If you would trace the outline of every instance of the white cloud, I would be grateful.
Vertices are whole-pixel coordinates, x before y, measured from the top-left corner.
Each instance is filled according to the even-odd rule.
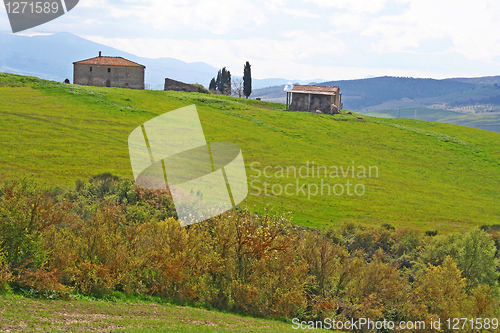
[[[111,6],[107,4],[107,1],[97,0],[86,0],[84,1],[79,1],[77,8],[89,8],[93,9],[100,8],[106,8]]]
[[[282,10],[283,12],[296,18],[312,18],[317,19],[321,18],[321,16],[317,14],[314,14],[307,10],[291,9],[287,8],[283,8]]]
[[[105,10],[112,18],[128,18],[133,21],[149,26],[156,30],[163,31],[167,34],[179,31],[189,30],[190,31],[201,31],[219,35],[230,34],[234,31],[247,29],[263,23],[266,19],[260,10],[256,9],[254,2],[246,0],[235,1],[229,0],[220,0],[213,2],[199,0],[183,1],[178,2],[159,0],[151,0],[147,1],[129,1],[129,6],[112,6],[108,0]]]
[[[153,39],[149,38],[131,39],[109,39],[96,36],[84,36],[90,40],[112,46],[122,50],[143,56],[152,57],[160,57],[168,54],[172,57],[188,62],[205,61],[218,68],[225,66],[235,75],[239,75],[245,61],[249,61],[252,65],[252,73],[254,78],[266,78],[279,77],[291,79],[313,79],[320,78],[332,80],[364,77],[370,74],[380,76],[386,75],[403,76],[432,77],[441,78],[445,77],[442,73],[415,69],[392,69],[388,67],[343,67],[338,65],[336,58],[346,56],[344,42],[335,38],[330,34],[319,34],[312,38],[305,31],[291,31],[286,34],[287,40],[276,41],[256,38],[238,40],[206,39],[191,41],[172,39]],[[322,56],[329,59],[319,63],[314,63],[307,60],[314,56]],[[304,45],[314,45],[305,49]],[[331,50],[324,46],[331,45]]]
[[[117,17],[124,17],[152,30],[164,32],[165,38],[149,38],[146,33],[142,38],[127,40],[126,36],[113,40],[113,44],[127,51],[144,56],[155,57],[168,56],[188,61],[204,61],[215,66],[235,66],[248,59],[255,59],[266,64],[261,77],[269,77],[281,69],[283,77],[300,77],[287,74],[292,67],[304,73],[311,72],[314,67],[318,72],[312,72],[310,77],[319,77],[328,71],[317,69],[330,66],[332,62],[340,65],[346,63],[348,68],[389,68],[392,64],[383,59],[385,55],[396,55],[404,60],[405,54],[428,56],[439,54],[448,54],[450,60],[458,54],[478,64],[491,63],[500,55],[500,22],[497,18],[500,13],[500,2],[480,0],[473,4],[465,1],[439,0],[304,0],[292,3],[284,0],[243,0],[239,1],[221,0],[214,2],[195,0],[174,3],[162,0],[128,1],[128,6],[111,6],[108,1],[105,9]],[[423,67],[415,72],[409,59],[405,68],[401,68],[403,60],[399,64],[398,74],[414,72],[440,75]],[[104,35],[91,38],[96,41],[106,41]],[[356,56],[357,65],[353,66],[352,56]],[[182,39],[175,39],[178,33],[182,34]],[[462,68],[456,68],[456,73],[462,73]],[[439,45],[442,41],[449,41],[449,44]],[[437,68],[438,63],[428,67]]]
[[[365,20],[364,21],[361,15],[349,13],[343,13],[341,14],[335,14],[330,16],[329,19],[330,24],[335,28],[335,33],[343,34],[353,32],[358,30],[362,27]]]
[[[379,12],[385,8],[388,0],[348,0],[350,1],[342,0],[303,0],[304,2],[309,3],[313,3],[320,7],[325,8],[332,8],[340,10],[345,10],[349,12],[356,13],[369,13],[374,14]]]
[[[96,42],[108,45],[112,45],[117,48],[140,56],[152,58],[164,57],[167,53],[169,57],[181,59],[188,62],[206,61],[215,66],[239,65],[243,61],[254,59],[265,61],[299,61],[303,64],[311,58],[325,56],[329,57],[338,56],[348,52],[348,46],[343,40],[328,32],[318,32],[312,33],[302,30],[283,31],[279,39],[271,39],[263,37],[254,37],[243,39],[226,39],[204,38],[189,40],[185,40],[170,38],[159,39],[155,38],[139,38],[135,39],[119,38],[107,38],[100,36],[82,36]]]
[[[467,75],[477,69],[477,75],[483,75],[486,67],[500,70],[500,65],[494,61],[500,54],[500,19],[500,3],[492,0],[479,0],[473,3],[463,0],[277,0],[186,0],[179,2],[160,0],[86,0],[80,2],[77,8],[63,17],[40,27],[38,31],[68,31],[123,50],[146,57],[171,57],[190,62],[202,61],[217,67],[225,66],[238,72],[243,61],[259,62],[253,68],[255,77],[326,78],[348,75],[352,78],[374,75],[433,75],[437,77]],[[0,30],[10,30],[6,16],[0,15]],[[423,61],[417,61],[419,68],[415,68],[415,61],[423,58],[437,61],[427,64]]]
[[[400,15],[386,15],[375,18],[370,22],[370,27],[363,30],[360,34],[373,38],[372,50],[379,54],[395,52],[405,52],[415,50],[428,41],[444,38],[449,38],[453,45],[449,51],[457,52],[469,59],[490,62],[496,57],[500,55],[500,37],[497,33],[500,29],[500,22],[498,18],[500,11],[500,3],[486,0],[480,0],[473,3],[464,1],[442,0],[438,1],[430,0],[412,0],[408,11]]]

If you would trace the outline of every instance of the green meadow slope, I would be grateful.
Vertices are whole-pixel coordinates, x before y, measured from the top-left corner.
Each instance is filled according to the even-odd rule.
[[[500,132],[500,113],[466,114],[452,111],[427,108],[415,107],[413,108],[389,109],[364,113],[366,115],[385,118],[398,118],[398,112],[399,114],[399,118],[411,118],[420,120],[440,122],[470,127],[492,131]],[[415,118],[415,111],[417,116]]]
[[[139,333],[158,332],[179,332],[183,333],[194,332],[294,332],[292,323],[286,323],[277,321],[253,318],[189,307],[140,301],[134,301],[112,299],[112,301],[101,301],[82,299],[76,301],[30,299],[8,294],[0,297],[0,305],[2,309],[2,315],[0,319],[0,330],[4,332],[34,332],[38,331],[47,332],[129,332]]]
[[[79,179],[86,179],[99,173],[108,172],[132,179],[127,143],[129,132],[146,121],[171,110],[195,104],[199,112],[207,141],[234,142],[241,147],[246,164],[250,192],[245,204],[254,211],[291,212],[294,223],[309,226],[324,227],[349,222],[415,227],[422,230],[461,231],[476,225],[499,223],[500,216],[500,134],[466,127],[407,119],[358,118],[354,115],[323,115],[283,112],[284,105],[229,97],[180,92],[142,91],[77,86],[0,73],[0,179],[29,177],[47,186],[71,186]]]

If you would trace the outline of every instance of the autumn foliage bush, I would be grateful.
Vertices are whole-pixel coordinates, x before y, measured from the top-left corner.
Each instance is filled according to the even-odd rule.
[[[179,303],[200,305],[262,317],[297,317],[310,320],[364,318],[399,321],[462,317],[483,317],[499,315],[498,278],[498,231],[476,229],[464,234],[435,236],[408,229],[396,229],[388,225],[374,227],[346,224],[336,229],[320,230],[295,226],[284,216],[256,215],[245,209],[236,209],[204,222],[187,227],[180,227],[169,192],[139,189],[134,183],[106,174],[92,178],[89,182],[79,181],[74,189],[66,190],[54,189],[44,190],[29,181],[6,182],[0,189],[0,292],[11,288],[44,297],[63,297],[72,293],[103,295],[117,291],[132,294],[156,295]]]

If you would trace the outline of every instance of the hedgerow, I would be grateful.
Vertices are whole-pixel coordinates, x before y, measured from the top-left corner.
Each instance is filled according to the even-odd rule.
[[[118,291],[130,294],[159,296],[178,303],[204,306],[261,317],[318,319],[331,318],[341,319],[362,318],[397,320],[419,320],[435,318],[492,317],[499,314],[500,300],[498,295],[499,239],[498,228],[489,226],[462,234],[438,235],[405,229],[396,229],[388,225],[375,227],[347,224],[335,229],[319,230],[293,225],[286,216],[257,215],[244,208],[237,208],[207,221],[186,227],[180,226],[168,191],[143,190],[130,181],[105,174],[86,181],[78,181],[74,189],[43,189],[28,180],[5,182],[0,189],[0,292],[11,289],[43,297],[66,297],[73,293],[101,296]]]

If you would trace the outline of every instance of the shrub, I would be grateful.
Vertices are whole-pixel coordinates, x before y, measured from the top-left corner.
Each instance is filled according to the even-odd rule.
[[[9,284],[13,279],[12,273],[9,268],[7,262],[7,260],[3,252],[0,252],[0,292],[5,292],[10,289],[9,288]]]
[[[27,269],[21,268],[18,272],[17,277],[15,281],[16,285],[31,296],[37,296],[45,298],[67,298],[68,293],[72,291],[71,287],[63,285],[60,281],[60,275],[58,269],[48,270],[41,268],[31,268]]]
[[[427,308],[429,313],[434,315],[444,321],[450,318],[459,318],[467,316],[469,307],[466,292],[466,279],[461,276],[461,272],[452,258],[448,255],[440,266],[431,266],[425,269],[417,280],[414,291],[421,299],[423,303]]]
[[[196,83],[198,84],[192,84],[198,88],[198,92],[201,93],[208,94],[212,94],[212,92],[204,87],[203,85]]]
[[[420,259],[423,263],[436,266],[442,265],[447,256],[453,258],[459,268],[462,272],[462,276],[467,279],[467,291],[470,292],[473,288],[483,284],[493,286],[497,284],[498,274],[496,270],[499,264],[495,257],[497,249],[491,236],[478,228],[464,234],[455,234],[435,237],[425,248]]]
[[[15,269],[23,266],[40,267],[48,255],[44,249],[42,240],[44,230],[53,225],[58,224],[64,221],[69,208],[69,204],[57,202],[49,193],[39,190],[35,184],[25,181],[6,183],[1,191],[2,193],[0,204],[0,248],[3,249],[6,260],[11,269]]]

